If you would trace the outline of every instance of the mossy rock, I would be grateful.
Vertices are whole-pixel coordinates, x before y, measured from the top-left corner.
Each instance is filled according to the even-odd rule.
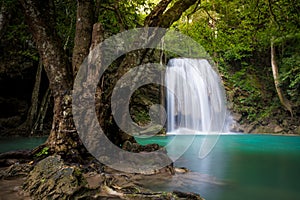
[[[35,199],[70,199],[74,194],[77,191],[81,188],[86,185],[86,181],[82,174],[80,169],[74,166],[69,166],[64,163],[60,156],[49,156],[38,163],[29,174],[27,179],[24,184],[25,191],[29,192],[31,196]]]

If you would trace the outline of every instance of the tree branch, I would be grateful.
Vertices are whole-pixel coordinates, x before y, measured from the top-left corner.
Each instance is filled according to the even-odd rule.
[[[211,16],[207,10],[204,10],[205,12],[212,21],[217,22],[217,20]]]
[[[159,3],[153,10],[146,18],[144,24],[144,26],[153,27],[157,27],[168,28],[176,21],[180,18],[184,11],[185,11],[199,0],[180,0],[176,2],[175,2],[173,6],[167,10],[166,11],[167,7],[171,1],[172,0],[161,0]]]
[[[67,57],[63,49],[63,45],[60,38],[55,30],[54,25],[54,16],[51,15],[51,11],[50,0],[46,1],[32,0],[20,0],[23,7],[24,12],[26,21],[29,27],[32,34],[38,50],[43,62],[44,67],[50,82],[50,87],[52,91],[53,96],[57,96],[62,91],[66,91],[72,88],[73,83],[73,79],[70,72],[70,65],[68,61]]]
[[[188,14],[188,19],[189,17],[190,16],[196,12],[200,9],[201,0],[198,0],[195,6],[195,7],[192,12]]]
[[[120,27],[120,32],[122,32],[126,29],[128,29],[128,28],[125,22],[123,21],[125,21],[122,16],[119,9],[119,1],[116,1],[114,5],[114,9],[113,10],[115,13],[117,17]]]
[[[144,22],[144,26],[153,27],[158,26],[161,17],[165,11],[167,7],[172,0],[161,0],[155,7],[151,12],[146,18]]]
[[[170,27],[173,23],[179,19],[183,13],[185,11],[191,6],[197,2],[197,0],[181,0],[179,1],[178,1],[169,9],[165,12],[161,18],[161,22],[157,25],[164,28],[166,28]]]
[[[271,0],[268,0],[268,4],[270,13],[273,18],[274,21],[278,27],[280,26],[277,20],[276,16],[273,11],[272,4]]]

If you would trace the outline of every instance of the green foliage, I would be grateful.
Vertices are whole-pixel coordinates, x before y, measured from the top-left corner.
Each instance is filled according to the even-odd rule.
[[[278,110],[280,109],[280,105],[279,102],[276,101],[274,102],[269,105],[264,108],[266,109],[261,109],[261,111],[255,119],[258,121],[270,118],[271,117],[274,115],[274,111]]]
[[[32,50],[31,51],[29,50],[21,50],[18,52],[17,53],[22,56],[30,59],[34,61],[38,61],[39,59],[38,53],[36,51]]]
[[[281,86],[288,97],[294,105],[300,105],[299,87],[300,83],[300,54],[299,30],[300,18],[299,14],[300,2],[296,1],[291,2],[286,0],[278,1],[253,1],[235,0],[231,1],[223,0],[216,0],[214,1],[201,1],[201,5],[197,9],[193,8],[187,11],[180,21],[175,24],[174,28],[178,29],[191,37],[206,49],[217,63],[220,71],[223,76],[225,85],[229,90],[230,95],[234,105],[234,110],[242,113],[245,118],[252,121],[256,120],[269,116],[273,109],[278,109],[280,104],[275,92],[274,82],[271,70],[270,55],[270,41],[271,37],[276,37],[276,56],[281,77]]]
[[[275,43],[277,51],[277,57],[279,68],[281,88],[285,91],[288,97],[293,103],[295,107],[300,106],[300,92],[299,94],[300,88],[300,34],[290,34],[283,37],[276,38]]]
[[[146,16],[151,10],[154,5],[151,0],[142,0],[128,1],[122,0],[120,1],[106,0],[102,1],[97,14],[98,18],[98,21],[100,21],[108,33],[115,34],[119,32],[123,29],[125,30],[135,28],[143,25],[143,21]]]
[[[144,110],[140,110],[142,111],[134,112],[133,117],[134,121],[139,124],[141,125],[145,125],[149,123],[151,120],[148,112]]]
[[[287,88],[287,92],[289,96],[294,103],[295,101],[297,105],[300,105],[300,99],[299,101],[300,95],[299,93],[300,89],[300,55],[293,55],[293,56],[285,58],[283,58],[281,62],[282,62],[281,66],[283,71],[281,75],[282,85],[283,85]]]
[[[31,35],[28,30],[28,28],[25,22],[24,16],[22,14],[21,10],[21,6],[18,1],[14,0],[3,1],[5,2],[0,2],[0,5],[4,4],[10,8],[6,11],[11,15],[9,22],[4,30],[4,35],[2,32],[1,35],[2,35],[0,49],[2,51],[1,55],[2,59],[9,59],[13,57],[21,58],[25,61],[38,61],[38,53],[34,46],[33,40]]]
[[[288,97],[295,106],[300,105],[300,38],[299,30],[300,18],[299,14],[300,6],[300,1],[291,1],[285,0],[275,1],[215,0],[213,1],[199,1],[200,5],[193,6],[185,13],[179,21],[174,24],[173,28],[191,37],[201,45],[213,58],[219,68],[220,73],[224,76],[224,84],[232,94],[235,105],[234,109],[242,113],[247,119],[252,120],[268,116],[272,110],[278,108],[279,103],[274,86],[270,62],[270,37],[275,37],[276,54],[281,78],[281,86]],[[143,25],[143,21],[158,0],[115,1],[111,0],[95,1],[96,19],[101,22],[108,36],[117,33],[124,29],[136,28]],[[21,6],[17,0],[0,0],[0,5],[7,5],[11,8],[12,17],[3,37],[1,43],[2,56],[9,59],[14,56],[20,56],[27,60],[38,60],[38,54],[21,12]],[[54,0],[56,22],[55,26],[65,48],[71,57],[75,32],[77,2],[72,0]],[[131,114],[136,122],[144,124],[148,123],[150,119],[147,110],[136,110]],[[176,45],[176,39],[173,38]],[[118,68],[117,64],[114,69]]]
[[[77,2],[72,0],[62,0],[64,1],[59,0],[55,0],[54,2],[55,10],[55,19],[56,23],[55,26],[59,36],[62,38],[64,47],[67,50],[72,51],[74,44],[75,31],[76,23],[76,16]]]
[[[41,151],[35,154],[35,157],[40,157],[48,155],[49,154],[48,150],[49,152],[49,147],[44,147]]]
[[[233,88],[235,88],[236,92],[235,97],[232,101],[237,105],[234,110],[240,113],[244,114],[248,120],[253,121],[257,116],[257,110],[262,108],[263,106],[261,101],[262,99],[262,87],[259,81],[252,71],[247,71],[245,67],[240,71],[236,72],[231,78],[230,82],[231,82]],[[248,66],[248,70],[249,69],[253,68],[250,66]]]

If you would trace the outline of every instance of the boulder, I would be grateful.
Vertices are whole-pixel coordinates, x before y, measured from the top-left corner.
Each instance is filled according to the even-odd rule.
[[[238,113],[232,113],[231,115],[234,121],[239,122],[241,121],[242,117],[242,115]]]
[[[236,121],[233,121],[230,126],[229,129],[230,132],[238,132],[239,133],[244,132],[244,130],[242,126]]]
[[[296,128],[295,129],[294,133],[296,134],[300,134],[300,126],[299,126]]]
[[[256,123],[253,123],[249,124],[243,124],[241,127],[242,131],[243,129],[245,133],[251,133],[255,131],[253,131],[257,126],[257,124]]]
[[[277,125],[276,127],[275,125],[274,132],[275,133],[280,133],[284,131],[284,130],[281,126]]]
[[[87,184],[79,168],[72,166],[66,166],[60,156],[55,156],[50,156],[42,160],[38,163],[36,165],[30,173],[27,179],[24,184],[24,189],[35,199],[70,199],[74,194],[77,191],[83,186]]]

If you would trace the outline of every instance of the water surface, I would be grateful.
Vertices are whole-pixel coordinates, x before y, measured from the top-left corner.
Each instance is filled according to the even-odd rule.
[[[252,199],[259,200],[276,199],[293,200],[299,199],[300,195],[300,136],[254,135],[221,135],[218,141],[210,153],[203,159],[199,159],[199,149],[205,137],[204,135],[198,135],[194,137],[191,145],[175,163],[176,167],[185,167],[191,170],[191,172],[183,175],[177,175],[163,179],[154,179],[145,180],[144,183],[150,188],[156,190],[172,190],[176,189],[181,191],[194,192],[201,194],[206,200],[248,200]],[[15,150],[30,149],[34,148],[45,141],[47,137],[29,138],[23,138],[0,138],[0,152]],[[180,140],[190,140],[192,136],[175,135],[177,136],[160,136],[141,139],[137,139],[141,144],[154,143],[158,143],[162,145],[166,145],[176,137],[180,137]]]
[[[258,200],[275,199],[295,200],[300,198],[300,137],[294,136],[258,135],[240,135],[222,135],[213,149],[204,159],[199,159],[199,149],[205,136],[201,135],[196,136],[192,144],[188,149],[174,164],[179,167],[185,167],[193,171],[189,175],[175,176],[167,181],[161,181],[149,183],[148,187],[157,190],[172,190],[177,189],[201,194],[206,200],[241,200],[239,199],[248,200],[253,199]],[[137,139],[141,144],[152,143],[159,143],[166,146],[174,137],[180,137],[185,140],[192,136],[181,136],[154,137],[146,139]]]
[[[34,148],[45,142],[47,139],[47,137],[8,137],[6,138],[0,138],[0,153],[17,150],[29,150]]]

